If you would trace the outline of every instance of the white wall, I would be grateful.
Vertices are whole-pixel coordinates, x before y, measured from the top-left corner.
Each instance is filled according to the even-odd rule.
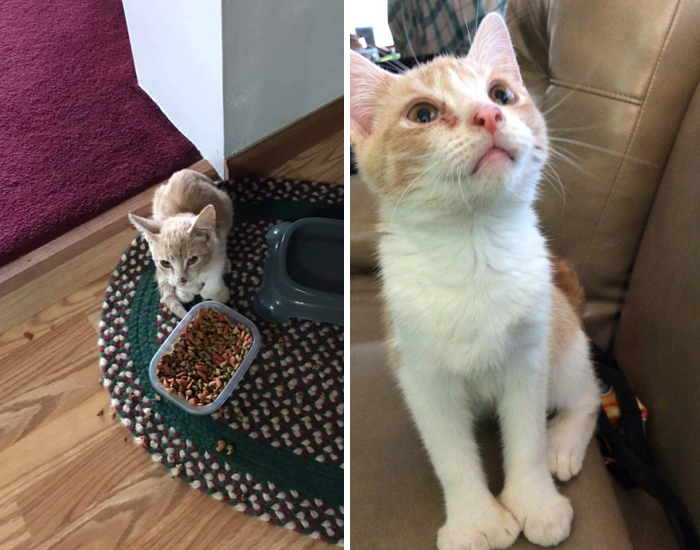
[[[225,158],[255,143],[335,99],[343,95],[343,0],[123,0],[139,83],[172,122],[200,151],[222,177],[226,177]]]
[[[375,43],[380,46],[387,46],[395,44],[388,23],[388,4],[387,0],[347,0],[349,4],[348,15],[345,19],[345,31],[346,35],[353,34],[358,27],[373,27],[374,31]]]
[[[344,38],[343,33],[343,0],[224,0],[223,24],[224,30],[225,152],[231,155],[343,95]]]
[[[135,66],[139,84],[150,96],[179,131],[191,141],[223,177],[225,171],[224,128],[222,22],[221,4],[219,0],[123,0],[124,7]]]

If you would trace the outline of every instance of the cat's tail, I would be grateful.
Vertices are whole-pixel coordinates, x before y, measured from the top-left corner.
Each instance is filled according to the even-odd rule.
[[[580,320],[582,319],[583,307],[585,300],[585,292],[581,285],[576,273],[569,263],[564,260],[553,255],[549,255],[553,268],[553,282],[564,294],[567,300]]]

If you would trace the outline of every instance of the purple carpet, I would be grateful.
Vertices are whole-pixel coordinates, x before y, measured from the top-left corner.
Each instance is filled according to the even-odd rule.
[[[0,266],[44,244],[197,160],[200,156],[193,145],[176,130],[137,84],[122,6],[120,0],[0,0]]]

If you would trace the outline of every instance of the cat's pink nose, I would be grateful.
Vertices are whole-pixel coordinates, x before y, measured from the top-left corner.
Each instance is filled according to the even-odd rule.
[[[489,133],[494,134],[503,121],[503,113],[496,105],[482,105],[476,109],[472,118],[472,125],[484,127]]]
[[[184,285],[185,284],[188,282],[188,279],[184,277],[180,277],[178,280],[179,283]]]

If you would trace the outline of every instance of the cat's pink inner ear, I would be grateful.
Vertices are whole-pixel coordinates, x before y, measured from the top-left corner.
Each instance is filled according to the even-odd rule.
[[[478,28],[467,58],[470,61],[499,71],[508,73],[519,82],[522,82],[521,76],[510,36],[504,20],[498,13],[492,12],[485,17]]]
[[[133,226],[148,238],[152,239],[160,233],[161,225],[159,221],[145,218],[129,213],[128,217]]]
[[[351,143],[355,144],[369,136],[372,131],[372,127],[380,102],[388,98],[384,97],[393,75],[383,70],[360,55],[351,50],[350,55],[350,121]]]
[[[208,205],[202,209],[202,210],[192,224],[190,232],[197,228],[211,227],[211,228],[215,227],[216,223],[216,213],[214,205]]]

